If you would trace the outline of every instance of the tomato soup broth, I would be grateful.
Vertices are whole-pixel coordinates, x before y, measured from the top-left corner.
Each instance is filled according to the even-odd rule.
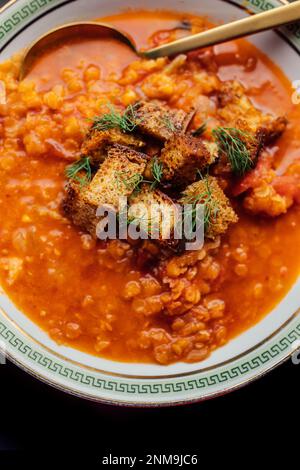
[[[222,80],[239,80],[245,87],[248,95],[258,108],[271,113],[286,114],[289,122],[287,129],[269,150],[274,153],[279,169],[298,158],[300,142],[300,108],[292,104],[290,83],[279,68],[266,56],[244,39],[201,51],[201,59],[185,69],[168,76],[163,71],[169,59],[139,60],[129,48],[116,42],[97,38],[76,38],[45,53],[36,63],[29,77],[20,83],[17,78],[21,59],[17,56],[0,65],[0,78],[6,89],[6,104],[0,104],[0,218],[0,272],[3,288],[16,305],[56,341],[93,354],[120,361],[157,362],[164,364],[182,360],[190,362],[203,360],[215,349],[261,320],[287,293],[298,276],[300,261],[298,246],[300,239],[299,209],[295,206],[284,215],[274,219],[249,215],[242,207],[236,207],[240,219],[221,239],[220,245],[208,243],[204,253],[186,253],[189,260],[173,257],[162,265],[142,269],[137,262],[134,249],[130,244],[116,240],[106,243],[97,241],[71,224],[62,214],[61,205],[64,192],[66,166],[78,157],[81,144],[92,119],[108,101],[125,107],[142,98],[163,100],[173,107],[187,110],[192,106],[198,107],[194,125],[199,126],[204,119],[214,120],[213,100],[209,97],[217,76]],[[130,33],[140,47],[149,47],[186,34],[186,25],[191,21],[193,33],[210,26],[205,18],[167,12],[128,12],[104,19]],[[165,312],[166,304],[177,301],[183,315],[170,315]],[[164,276],[172,280],[165,283]]]

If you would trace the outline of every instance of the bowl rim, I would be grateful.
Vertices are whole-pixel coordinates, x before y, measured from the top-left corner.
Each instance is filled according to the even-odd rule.
[[[89,367],[76,364],[39,344],[9,318],[8,314],[0,307],[0,340],[4,341],[6,355],[15,364],[33,376],[61,390],[83,398],[109,404],[140,407],[172,406],[197,402],[224,394],[239,388],[262,376],[289,358],[299,345],[300,331],[299,308],[281,328],[252,349],[224,363],[214,366],[209,374],[205,370],[165,377],[117,377],[113,374],[91,371]],[[27,5],[27,13],[37,15],[43,8],[43,15],[48,14],[56,4],[57,9],[64,4],[64,0],[11,0],[0,9],[1,16],[4,12],[6,17],[6,27],[0,22],[0,48],[3,39],[11,32],[9,25],[20,31],[24,25],[25,18],[13,16],[20,7]],[[290,3],[286,0],[270,0],[266,3],[249,0],[246,8],[244,0],[224,0],[236,7],[256,12],[272,8],[281,4]],[[288,41],[290,46],[300,52],[300,27],[296,28],[287,28],[279,33]]]

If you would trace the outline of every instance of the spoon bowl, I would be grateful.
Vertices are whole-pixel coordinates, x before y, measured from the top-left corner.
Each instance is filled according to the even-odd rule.
[[[300,20],[300,0],[293,3],[276,8],[223,25],[161,45],[152,49],[142,51],[138,50],[134,41],[128,34],[120,30],[109,24],[97,22],[78,22],[66,24],[50,31],[35,41],[26,51],[22,61],[19,78],[22,79],[28,74],[36,59],[46,48],[73,36],[98,36],[114,38],[124,43],[134,51],[138,56],[153,59],[160,57],[174,55],[195,49],[210,46],[241,37],[271,29]]]
[[[144,52],[138,52],[134,40],[126,33],[108,24],[90,21],[91,22],[75,22],[66,24],[51,30],[46,33],[33,42],[26,50],[22,60],[19,78],[22,80],[29,73],[37,59],[44,51],[62,42],[67,39],[80,36],[89,37],[112,38],[124,43],[138,55],[142,56]]]

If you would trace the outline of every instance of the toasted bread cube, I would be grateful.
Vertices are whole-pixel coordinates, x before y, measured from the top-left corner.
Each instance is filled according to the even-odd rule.
[[[273,117],[269,115],[265,115],[269,117],[265,119],[263,123],[261,128],[257,131],[256,136],[259,132],[263,137],[263,141],[265,145],[273,141],[279,137],[285,130],[287,126],[288,122],[287,118],[285,116]]]
[[[216,157],[216,153],[212,151],[209,146],[205,145],[201,140],[190,135],[177,134],[167,141],[161,153],[160,160],[163,166],[163,179],[166,181],[172,181],[173,183],[178,185],[189,184],[196,180],[197,170],[202,171],[209,165],[213,163]]]
[[[107,149],[109,145],[116,144],[123,145],[132,148],[136,150],[142,149],[145,145],[144,141],[140,138],[132,134],[126,134],[119,129],[118,128],[114,128],[106,130],[99,130],[92,128],[88,134],[83,142],[81,149],[81,155],[83,156],[90,157],[90,161],[92,165],[97,166],[103,162],[106,157],[107,153]]]
[[[241,176],[247,171],[256,165],[259,156],[264,144],[264,134],[259,130],[254,134],[247,124],[247,122],[239,119],[234,127],[216,129],[217,133],[215,137],[218,142],[218,159],[213,169],[213,175],[228,175],[233,172]],[[239,170],[239,153],[235,148],[240,147],[243,155],[247,155],[247,168]],[[237,159],[232,157],[237,154]],[[235,143],[237,147],[234,146]]]
[[[139,191],[130,198],[130,204],[128,210],[128,218],[129,222],[135,223],[148,235],[150,239],[154,239],[161,247],[168,247],[174,249],[179,245],[180,241],[174,239],[175,228],[179,213],[177,205],[165,194],[159,190],[153,190],[148,184],[143,184],[140,191]]]
[[[73,222],[76,225],[89,232],[92,236],[96,237],[96,229],[97,221],[96,212],[98,207],[108,205],[117,211],[119,206],[119,197],[129,197],[136,187],[137,183],[142,177],[146,164],[146,155],[116,144],[109,149],[107,157],[89,184],[81,189],[79,184],[73,181],[69,182],[67,189],[67,195],[63,205],[65,213]]]
[[[205,204],[204,209],[204,215],[206,220],[204,220],[205,237],[213,239],[219,235],[225,233],[231,223],[235,223],[239,220],[237,216],[230,204],[230,202],[220,187],[215,177],[208,176],[188,186],[184,192],[179,202],[182,204]]]
[[[236,127],[239,129],[242,123],[242,127],[250,132],[255,136],[260,136],[260,139],[263,139],[263,143],[266,144],[280,136],[285,129],[287,124],[287,120],[284,116],[279,117],[275,117],[269,114],[265,114],[263,113],[255,107],[247,96],[244,88],[238,81],[229,81],[222,84],[218,99],[219,105],[218,114],[221,119],[225,122],[227,127]]]
[[[64,213],[73,224],[80,227],[84,231],[88,232],[94,237],[96,237],[96,226],[100,219],[96,216],[96,212],[98,207],[96,204],[92,204],[86,200],[86,192],[88,191],[88,187],[82,187],[78,181],[70,180],[66,187],[66,195],[63,201],[62,206]]]
[[[137,186],[138,180],[141,180],[147,161],[147,155],[141,153],[129,148],[116,144],[109,148],[107,157],[95,175],[90,184],[88,198],[91,202],[99,205],[104,204],[109,204],[117,208],[119,202],[119,198],[123,196],[129,197]]]
[[[174,110],[162,104],[155,102],[147,103],[149,102],[140,102],[136,107],[135,114],[136,112],[136,122],[138,127],[141,132],[162,141],[164,141],[171,138],[174,133],[178,133],[185,132],[194,114],[193,109],[189,114],[182,110]]]

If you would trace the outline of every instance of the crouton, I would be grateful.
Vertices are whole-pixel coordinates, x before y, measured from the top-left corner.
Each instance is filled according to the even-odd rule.
[[[118,128],[114,128],[106,130],[99,130],[92,128],[87,135],[82,145],[81,150],[81,155],[83,156],[90,157],[90,161],[92,165],[97,166],[104,161],[107,154],[107,149],[109,145],[114,144],[118,144],[126,146],[132,148],[136,150],[142,149],[145,145],[144,141],[140,138],[132,134],[126,134],[119,129]]]
[[[119,206],[119,197],[127,197],[131,195],[141,180],[146,164],[146,155],[116,144],[108,150],[108,155],[90,183],[86,186],[82,187],[75,181],[70,181],[67,187],[67,195],[62,206],[67,217],[72,220],[74,224],[89,232],[92,236],[96,237],[96,225],[99,220],[96,216],[97,208],[104,205],[108,205],[117,211]]]
[[[178,220],[179,211],[177,205],[165,194],[158,190],[153,190],[148,184],[143,184],[140,191],[139,191],[130,198],[130,204],[128,210],[128,220],[139,225],[140,229],[146,233],[150,239],[154,239],[161,247],[176,249],[180,245],[180,240],[174,240],[175,227]]]
[[[245,144],[252,162],[256,163],[258,157],[266,141],[267,136],[266,131],[262,128],[258,128],[255,133],[249,124],[245,120],[239,119],[236,122],[236,128],[241,131],[240,138]],[[243,139],[243,132],[246,135]]]
[[[261,130],[258,130],[254,135],[245,121],[238,119],[235,127],[220,127],[213,130],[213,134],[217,143],[219,157],[216,164],[213,169],[213,174],[226,176],[233,172],[238,176],[242,176],[257,164],[258,158],[263,147],[264,136]]]
[[[186,185],[196,181],[197,170],[203,171],[208,165],[214,162],[216,155],[209,146],[206,146],[201,140],[190,135],[179,134],[175,134],[166,143],[161,153],[160,160],[163,166],[163,180],[172,182],[177,185]]]
[[[119,198],[123,196],[130,196],[141,180],[144,172],[147,160],[147,156],[141,153],[123,146],[116,144],[109,148],[107,157],[93,178],[89,186],[89,191],[88,200],[99,205],[104,204],[110,204],[115,207],[118,207]]]
[[[219,118],[226,123],[226,126],[240,128],[239,125],[243,122],[249,132],[250,132],[255,136],[260,136],[260,139],[263,139],[263,143],[266,144],[280,136],[285,129],[287,124],[287,119],[284,117],[275,117],[269,114],[264,114],[254,106],[246,94],[244,87],[238,81],[226,81],[221,87],[218,97],[218,102],[219,106],[218,113]]]
[[[174,133],[185,132],[194,114],[193,109],[189,114],[182,110],[174,110],[158,102],[139,102],[136,106],[135,110],[136,116],[136,122],[139,130],[143,133],[159,140],[164,141],[171,138]]]
[[[69,181],[66,187],[66,195],[63,201],[62,206],[63,211],[67,218],[75,225],[80,227],[84,231],[89,232],[92,236],[96,238],[96,227],[99,219],[96,215],[98,205],[89,203],[86,197],[88,190],[88,186],[84,187],[81,186],[80,183],[74,180],[69,180]]]
[[[285,130],[287,126],[288,122],[287,118],[285,116],[281,116],[274,118],[269,115],[265,115],[268,116],[263,122],[263,124],[261,128],[260,128],[256,134],[260,132],[263,137],[263,141],[265,145],[266,144],[270,143],[279,137]]]
[[[238,217],[231,206],[229,201],[220,187],[215,177],[208,176],[194,183],[187,187],[179,201],[182,204],[204,204],[204,223],[205,237],[214,239],[217,236],[226,232],[230,224],[238,222]]]

